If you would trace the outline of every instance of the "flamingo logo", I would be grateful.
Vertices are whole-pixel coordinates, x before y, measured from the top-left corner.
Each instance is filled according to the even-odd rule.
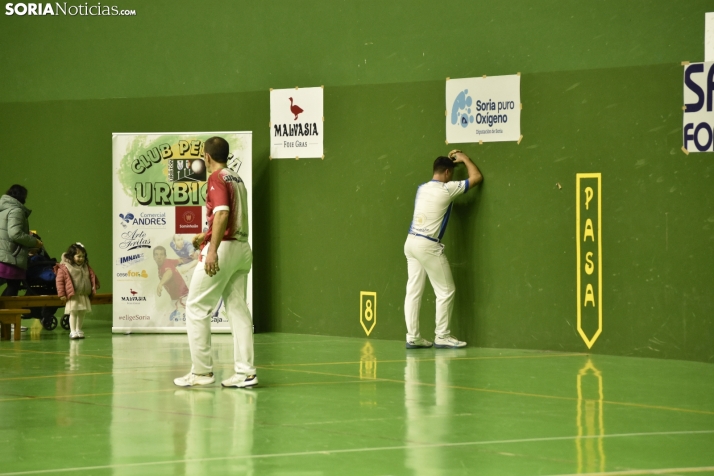
[[[290,109],[291,113],[293,113],[295,117],[294,116],[294,120],[297,120],[300,113],[304,112],[303,109],[296,104],[293,104],[293,99],[291,96],[289,99],[291,104]]]
[[[130,292],[132,295],[133,296],[137,294],[138,294],[138,292],[133,290],[133,289],[130,288]]]

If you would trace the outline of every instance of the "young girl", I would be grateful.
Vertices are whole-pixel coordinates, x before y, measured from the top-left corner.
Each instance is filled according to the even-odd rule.
[[[70,315],[69,321],[70,325],[70,339],[83,339],[82,324],[85,313],[91,311],[90,297],[95,294],[99,287],[99,281],[89,264],[86,251],[83,245],[78,242],[71,245],[62,256],[61,262],[55,266],[57,292],[61,299],[66,302],[65,313]]]

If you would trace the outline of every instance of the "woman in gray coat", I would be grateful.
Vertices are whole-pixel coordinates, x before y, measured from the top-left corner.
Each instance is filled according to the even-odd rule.
[[[26,188],[17,184],[12,186],[0,199],[0,280],[7,281],[7,286],[1,295],[6,296],[17,296],[21,282],[26,276],[29,249],[43,247],[41,240],[30,235],[28,217],[32,211],[24,206],[28,193]]]

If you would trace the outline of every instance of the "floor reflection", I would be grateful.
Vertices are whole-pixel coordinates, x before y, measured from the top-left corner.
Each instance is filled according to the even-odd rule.
[[[254,422],[259,390],[253,389],[222,388],[219,380],[231,374],[228,368],[218,368],[216,383],[205,387],[181,388],[174,386],[172,380],[191,364],[185,335],[171,334],[159,337],[112,335],[112,393],[111,438],[112,462],[117,465],[112,476],[139,475],[131,464],[173,460],[177,462],[162,469],[152,469],[150,474],[173,474],[184,475],[207,474],[208,468],[218,474],[254,474],[252,456],[254,436]],[[214,358],[219,362],[230,362],[233,354],[232,341],[224,336],[213,337]]]
[[[29,328],[29,332],[30,340],[35,341],[39,341],[42,337],[42,332],[44,328],[43,327],[39,319],[31,319],[29,320],[23,320],[23,324]]]
[[[408,447],[405,453],[405,466],[418,475],[437,475],[450,473],[445,469],[451,467],[445,460],[446,456],[442,448],[426,448],[419,446],[428,443],[442,443],[449,440],[450,422],[452,413],[453,391],[449,384],[449,367],[451,359],[466,355],[465,349],[437,350],[433,359],[418,356],[413,353],[407,353],[404,375],[405,387],[406,435],[405,439]]]
[[[360,407],[371,407],[375,408],[378,406],[377,397],[377,385],[376,381],[377,375],[377,359],[372,345],[368,340],[363,346],[361,350],[359,375],[361,380],[372,381],[359,386]]]
[[[206,466],[205,458],[219,458],[211,463],[211,469],[229,474],[254,475],[253,459],[247,456],[252,455],[253,447],[254,418],[256,410],[258,395],[254,390],[205,388],[207,389],[179,389],[173,393],[177,401],[176,411],[188,415],[188,419],[177,419],[174,430],[174,454],[184,456],[184,463],[178,466],[175,474],[186,475],[204,474]],[[227,458],[221,461],[222,456]]]
[[[575,441],[577,456],[577,473],[585,473],[604,472],[605,466],[604,434],[605,436],[603,406],[604,399],[602,375],[589,358],[587,362],[579,371],[577,377],[577,416],[576,421],[578,436]]]
[[[66,370],[73,371],[80,369],[80,361],[79,357],[80,353],[80,346],[81,348],[80,340],[70,340],[69,345],[69,351],[68,355],[65,359],[65,366]]]

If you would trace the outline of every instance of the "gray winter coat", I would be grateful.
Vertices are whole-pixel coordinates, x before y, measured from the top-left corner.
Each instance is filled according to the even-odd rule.
[[[29,225],[28,218],[31,211],[16,199],[7,195],[0,196],[0,262],[16,266],[22,269],[27,269],[28,252],[30,248],[37,247],[38,240],[29,234]]]

